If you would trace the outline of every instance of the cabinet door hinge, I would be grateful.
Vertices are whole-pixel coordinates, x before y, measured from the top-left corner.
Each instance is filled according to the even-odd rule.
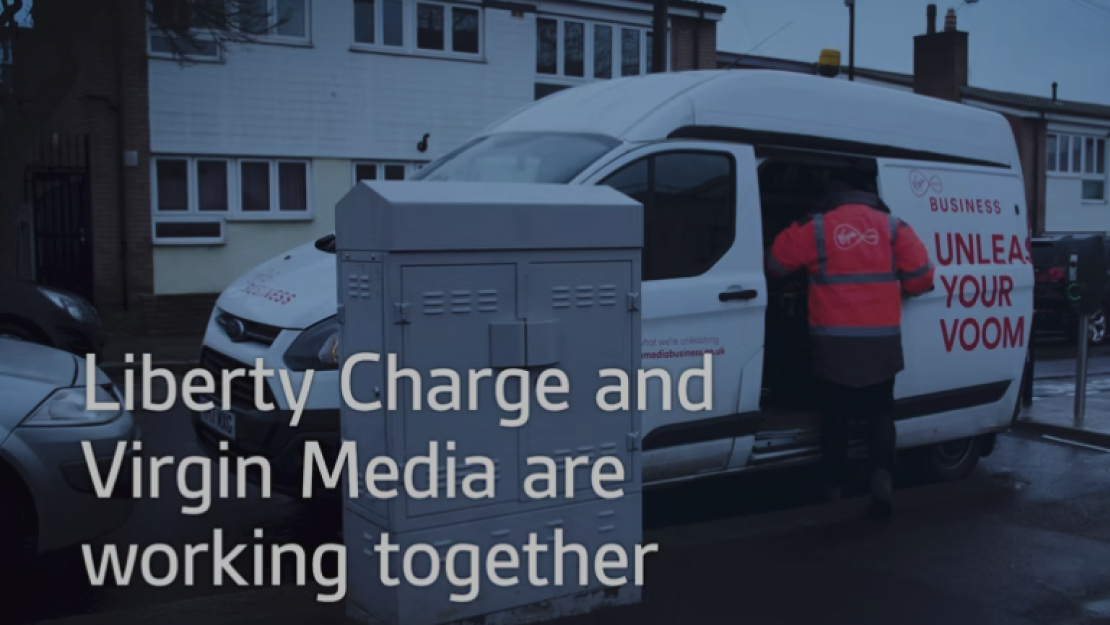
[[[627,293],[627,310],[631,312],[640,311],[640,303],[639,301],[640,297],[640,293]]]
[[[408,313],[409,303],[395,303],[396,315],[396,324],[405,325],[409,323]]]

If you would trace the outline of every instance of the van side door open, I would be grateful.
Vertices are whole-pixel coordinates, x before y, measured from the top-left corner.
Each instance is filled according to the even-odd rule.
[[[645,481],[655,481],[744,465],[757,427],[767,295],[763,266],[758,191],[753,150],[749,146],[686,141],[660,143],[627,153],[590,176],[590,182],[612,186],[641,202],[645,208],[645,237],[642,260],[642,369],[666,372],[646,379],[647,401],[643,414],[643,450],[656,458],[645,461]],[[704,353],[712,354],[711,402],[697,376],[690,382],[685,396],[697,409],[689,410],[681,404],[680,382],[685,371],[702,367]],[[732,457],[735,438],[746,439],[746,444],[737,446],[741,457]],[[667,378],[671,387],[666,398],[662,378]]]

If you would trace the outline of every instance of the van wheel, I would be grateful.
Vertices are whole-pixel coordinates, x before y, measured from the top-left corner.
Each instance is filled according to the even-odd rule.
[[[977,465],[982,454],[982,442],[979,437],[972,437],[937,444],[915,450],[914,467],[921,476],[932,481],[952,481],[962,479],[968,476]]]

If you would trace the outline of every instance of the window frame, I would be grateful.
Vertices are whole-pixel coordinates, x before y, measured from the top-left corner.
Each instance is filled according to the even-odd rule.
[[[359,181],[357,174],[358,167],[363,166],[377,166],[379,174],[384,175],[384,168],[387,166],[401,166],[405,168],[405,180],[406,180],[430,161],[379,160],[369,159],[355,160],[351,162],[351,186],[357,185]],[[383,176],[374,179],[375,181],[386,180]]]
[[[273,32],[252,37],[251,43],[264,44],[287,45],[308,47],[312,45],[312,0],[298,0],[304,3],[305,29],[304,35],[300,36],[284,35]],[[172,53],[154,50],[153,42],[156,37],[168,37],[148,18],[147,22],[146,45],[148,57],[153,59],[176,60]],[[202,55],[190,54],[184,55],[187,60],[198,63],[226,63],[224,52],[217,43],[214,55]],[[199,41],[215,44],[215,40],[207,28],[193,28],[190,33]],[[272,17],[276,15],[279,0],[264,0],[267,6],[267,11]],[[229,5],[236,0],[228,0]]]
[[[273,20],[277,19],[278,3],[282,0],[264,0],[267,4],[267,10],[270,15],[268,26],[272,29],[268,34],[254,36],[252,43],[259,43],[304,46],[312,46],[312,0],[298,0],[304,3],[304,34],[299,36],[293,35],[285,35],[277,33]]]
[[[570,17],[559,14],[536,13],[535,51],[536,59],[532,66],[536,82],[563,85],[573,85],[603,80],[609,80],[625,77],[622,73],[622,33],[626,28],[640,31],[639,44],[640,72],[635,76],[641,76],[649,74],[651,60],[648,56],[647,42],[652,33],[651,25],[606,20],[581,17]],[[566,54],[566,22],[582,23],[584,27],[583,45],[584,55],[584,76],[570,76],[566,74],[565,66]],[[555,52],[556,62],[555,73],[542,73],[538,71],[538,30],[540,20],[547,20],[556,22],[556,35]],[[610,76],[606,78],[598,78],[595,74],[596,65],[595,54],[595,29],[599,26],[610,28],[611,51]],[[672,55],[668,54],[668,69],[673,71],[674,63]],[[668,18],[668,29],[672,26]]]
[[[150,208],[153,222],[168,221],[206,221],[218,219],[227,222],[302,222],[315,220],[313,194],[312,159],[279,157],[271,158],[249,156],[239,157],[220,155],[194,155],[158,154],[150,158]],[[158,205],[158,166],[159,161],[186,161],[186,211],[162,211]],[[223,161],[227,168],[227,211],[202,211],[198,208],[200,203],[198,164],[202,161]],[[243,211],[242,206],[242,164],[253,162],[268,164],[269,186],[269,209],[265,211]],[[281,211],[280,206],[280,166],[284,162],[304,165],[306,194],[304,211]]]
[[[222,215],[216,215],[211,218],[201,218],[173,215],[151,219],[151,235],[152,243],[159,246],[221,245],[226,243],[226,225],[227,221]],[[209,223],[218,224],[219,230],[219,235],[214,237],[159,237],[157,233],[157,225],[169,223]]]
[[[1044,165],[1046,177],[1076,180],[1080,185],[1080,196],[1082,204],[1099,204],[1104,205],[1110,203],[1107,180],[1110,169],[1107,162],[1110,158],[1107,151],[1110,146],[1110,137],[1089,132],[1061,130],[1046,132],[1045,139],[1046,152]],[[1102,198],[1082,198],[1082,184],[1088,181],[1102,182]],[[1060,171],[1061,153],[1066,152],[1068,171]],[[1099,152],[1101,152],[1103,171],[1098,173]],[[1088,152],[1088,141],[1093,142],[1094,152]],[[1051,154],[1047,150],[1050,141],[1055,149]],[[1088,172],[1087,165],[1090,158],[1091,167]],[[1078,160],[1075,159],[1078,150]]]
[[[589,184],[604,185],[613,177],[645,161],[648,163],[647,182],[650,195],[647,202],[642,202],[645,209],[645,228],[647,220],[647,213],[654,210],[655,196],[655,162],[659,157],[688,154],[714,156],[726,159],[729,165],[730,185],[729,191],[731,209],[728,216],[729,245],[707,266],[700,269],[697,273],[666,277],[649,277],[646,273],[642,278],[643,282],[661,282],[699,278],[712,272],[729,254],[736,246],[739,191],[739,165],[735,153],[726,149],[698,146],[673,146],[666,149],[655,150],[645,153],[638,152],[626,153],[627,161],[623,158],[612,167],[606,166],[604,170],[591,175]],[[645,230],[644,251],[647,252],[649,242]],[[643,271],[647,266],[642,259],[641,266]]]
[[[383,0],[374,0],[374,43],[357,41],[357,23],[352,19],[351,43],[350,50],[358,52],[380,53],[422,57],[485,62],[485,57],[487,30],[485,6],[479,2],[464,0],[402,0],[402,43],[398,46],[384,44]],[[444,48],[441,50],[418,47],[418,6],[424,4],[444,7]],[[456,8],[477,11],[477,26],[478,48],[477,52],[458,52],[453,49],[453,13]],[[353,18],[356,3],[352,0],[349,7]]]
[[[215,55],[206,55],[186,54],[182,56],[191,63],[211,63],[220,64],[226,62],[223,51],[212,36],[203,30],[192,33],[199,42],[208,42],[215,45]],[[174,54],[170,52],[155,51],[153,44],[156,37],[170,38],[152,24],[148,23],[148,29],[146,40],[148,58],[162,60],[176,60]]]

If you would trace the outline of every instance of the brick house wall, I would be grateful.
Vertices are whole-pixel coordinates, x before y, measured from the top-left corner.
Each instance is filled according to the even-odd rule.
[[[1029,226],[1035,236],[1044,231],[1045,191],[1045,148],[1046,124],[1038,119],[1008,114],[1004,114],[1012,129],[1019,153],[1025,185],[1027,215]]]
[[[717,69],[717,51],[716,44],[717,22],[709,20],[674,16],[672,20],[671,45],[672,68],[676,71],[705,70]]]
[[[25,122],[35,124],[42,137],[87,135],[89,140],[89,184],[91,212],[94,302],[104,314],[137,307],[140,294],[152,291],[153,281],[150,241],[148,95],[144,5],[132,0],[57,0],[36,5],[35,28],[20,42],[21,62],[16,69],[15,90],[29,112]],[[130,149],[138,153],[138,166],[123,168],[123,154]]]

